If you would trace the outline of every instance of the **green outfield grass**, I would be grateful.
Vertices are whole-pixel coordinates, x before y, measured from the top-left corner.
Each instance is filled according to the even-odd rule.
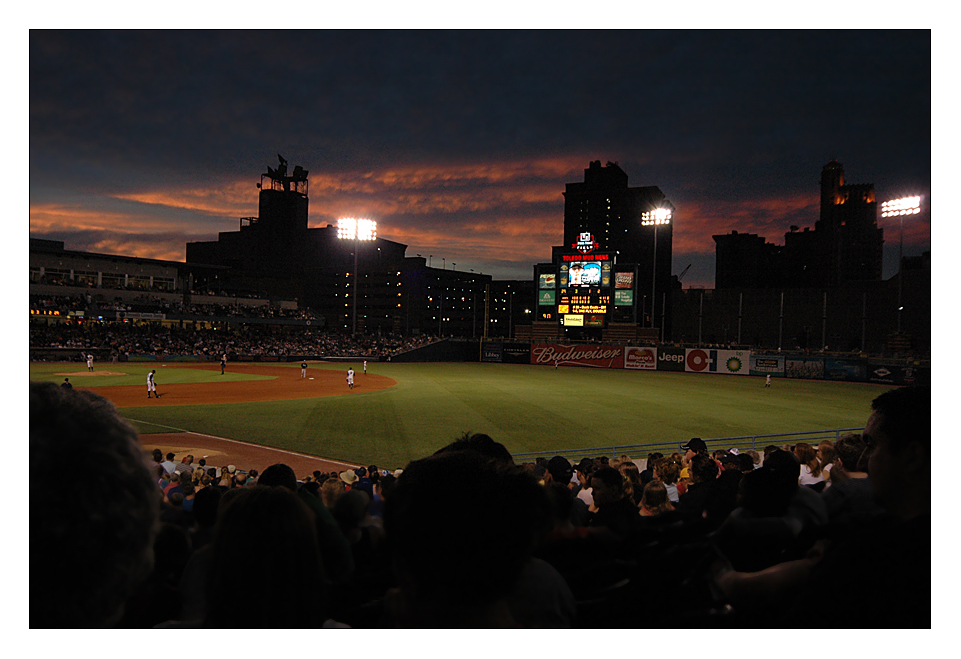
[[[87,373],[86,365],[78,362],[53,364],[37,363],[30,365],[30,380],[62,383],[65,377],[70,377],[74,386],[89,387],[136,385],[145,385],[147,372],[157,370],[156,379],[158,384],[173,384],[276,379],[272,376],[250,375],[230,372],[229,368],[223,376],[219,371],[182,368],[175,365],[164,366],[154,363],[95,363],[95,372],[123,373],[120,375],[98,375],[93,377],[85,375],[71,376],[70,373]]]
[[[683,441],[695,435],[705,438],[806,431],[862,426],[870,413],[870,401],[887,387],[865,384],[776,379],[770,390],[765,388],[761,377],[707,375],[492,364],[406,364],[370,363],[369,371],[396,379],[399,384],[383,391],[315,399],[200,406],[124,408],[123,413],[143,433],[187,430],[364,464],[373,463],[392,469],[429,454],[466,431],[487,433],[514,453],[538,451],[548,456],[557,449]],[[312,365],[344,371],[347,365]],[[363,373],[356,375],[362,389]]]

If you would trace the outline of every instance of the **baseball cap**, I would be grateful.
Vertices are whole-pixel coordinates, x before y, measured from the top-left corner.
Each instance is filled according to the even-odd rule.
[[[693,451],[698,452],[706,451],[707,447],[706,443],[700,438],[695,437],[689,440],[682,448]]]

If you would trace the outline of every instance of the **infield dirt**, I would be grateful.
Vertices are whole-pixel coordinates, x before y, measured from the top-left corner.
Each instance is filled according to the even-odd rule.
[[[356,374],[354,387],[350,390],[346,382],[346,371],[315,368],[308,368],[307,378],[301,378],[300,368],[263,365],[241,364],[228,368],[232,372],[258,375],[275,376],[273,380],[250,380],[244,381],[191,383],[164,385],[163,371],[158,369],[155,379],[156,388],[161,397],[146,399],[146,384],[134,386],[84,387],[113,402],[118,408],[138,406],[202,405],[313,398],[342,395],[353,395],[382,390],[398,384],[395,379],[373,374]],[[212,371],[219,376],[219,365],[179,365],[175,368],[187,368]]]

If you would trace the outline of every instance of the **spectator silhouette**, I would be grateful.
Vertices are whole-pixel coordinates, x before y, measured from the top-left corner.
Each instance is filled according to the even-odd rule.
[[[332,581],[336,583],[347,581],[353,572],[354,566],[349,543],[341,531],[334,517],[320,499],[306,492],[299,491],[295,474],[290,466],[283,464],[277,464],[267,467],[258,479],[258,486],[266,486],[283,487],[295,493],[315,513],[317,536],[324,564]]]
[[[153,561],[152,547],[157,527],[159,493],[147,466],[135,431],[121,419],[110,402],[87,391],[62,388],[52,383],[31,383],[29,393],[30,464],[93,475],[79,488],[71,478],[31,478],[29,488],[30,589],[29,615],[31,628],[67,628],[112,626],[122,617],[125,600],[151,572]]]
[[[384,522],[399,587],[389,598],[388,623],[398,627],[511,627],[517,625],[507,601],[527,561],[531,557],[540,522],[542,489],[527,471],[458,446],[446,447],[431,457],[411,462],[404,470],[386,506]]]
[[[305,503],[286,487],[258,487],[231,490],[224,498],[207,567],[206,594],[207,608],[203,626],[219,628],[314,628],[324,626],[327,580],[321,559],[313,515]],[[236,583],[242,578],[244,585],[243,596],[236,592]]]

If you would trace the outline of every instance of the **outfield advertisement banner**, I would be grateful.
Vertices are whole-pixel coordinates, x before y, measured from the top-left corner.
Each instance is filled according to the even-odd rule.
[[[488,362],[501,363],[503,360],[503,344],[499,343],[484,343],[482,351],[482,362]]]
[[[552,344],[533,344],[531,348],[531,364],[540,365],[549,365],[557,363],[566,366],[584,366],[596,368],[624,368],[624,348],[619,346],[570,345]]]
[[[750,375],[773,375],[783,377],[785,368],[785,358],[782,356],[774,355],[752,354],[750,358]]]
[[[656,370],[657,366],[657,349],[652,347],[626,347],[624,355],[624,368],[634,370]]]
[[[786,377],[792,378],[809,379],[824,379],[824,360],[819,358],[807,359],[804,358],[796,359],[789,358],[785,360],[785,371]]]
[[[901,386],[924,384],[930,384],[930,371],[919,367],[888,364],[869,363],[867,367],[867,379],[871,382]]]
[[[825,360],[825,379],[836,380],[856,381],[861,382],[866,381],[867,365],[864,360],[844,359],[839,359],[829,358]]]
[[[656,358],[657,370],[666,371],[685,371],[685,357],[686,351],[682,348],[660,347],[657,351]]]
[[[746,375],[750,374],[750,351],[732,350],[709,350],[697,348],[698,349],[687,349],[685,355],[684,370],[690,372],[702,372]]]

